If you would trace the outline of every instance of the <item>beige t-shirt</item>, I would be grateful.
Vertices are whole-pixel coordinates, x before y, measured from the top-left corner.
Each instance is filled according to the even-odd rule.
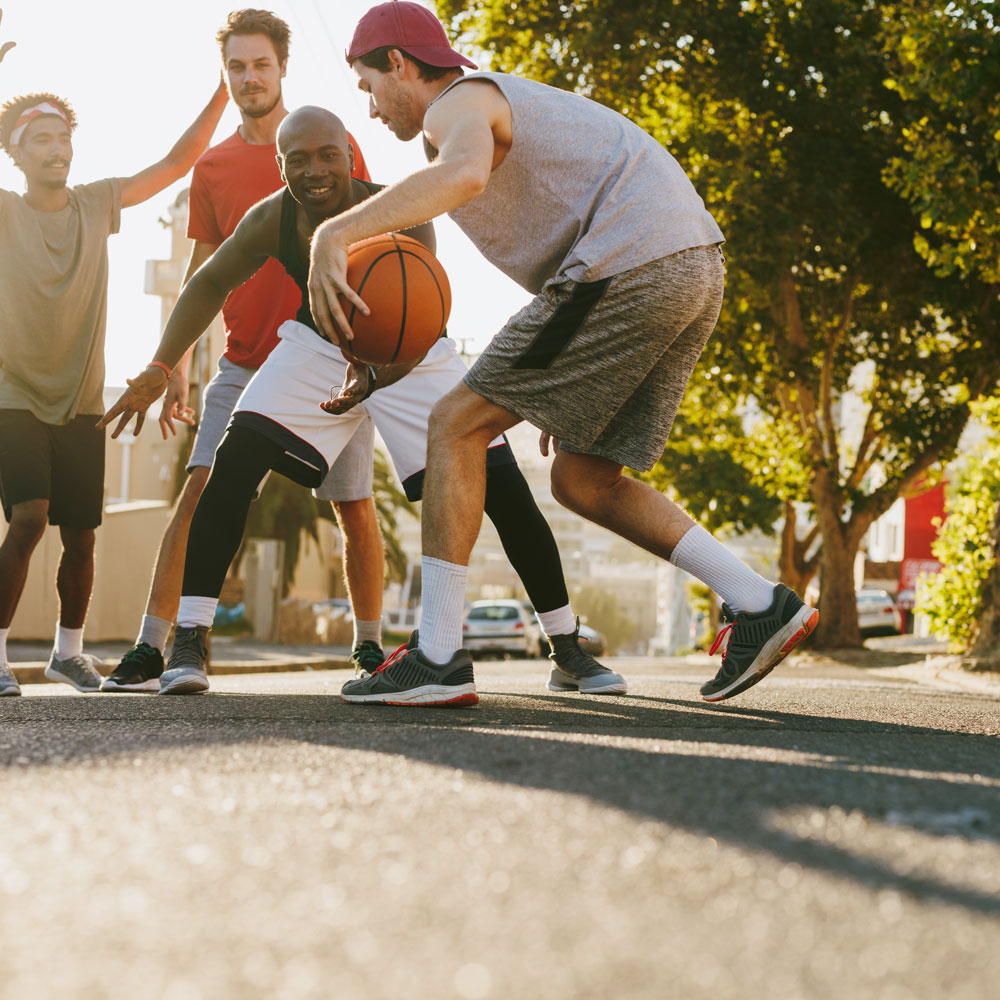
[[[57,212],[42,212],[31,208],[20,194],[0,189],[0,408],[28,409],[44,423],[65,424],[78,415],[103,413],[104,351],[107,304],[108,261],[107,238],[120,230],[121,194],[118,179],[107,179],[69,189],[68,206]]]

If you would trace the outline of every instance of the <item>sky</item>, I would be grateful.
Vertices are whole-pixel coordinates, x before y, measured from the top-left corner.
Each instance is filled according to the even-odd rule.
[[[242,5],[241,0],[172,0],[160,5],[106,0],[7,1],[3,7],[0,40],[18,42],[0,65],[0,101],[28,92],[49,91],[67,99],[78,115],[70,184],[86,183],[105,177],[131,175],[162,158],[213,95],[222,62],[214,37],[229,11]],[[289,23],[292,33],[284,96],[287,109],[315,103],[339,114],[360,145],[374,181],[392,183],[425,163],[419,140],[401,144],[383,125],[368,118],[367,102],[343,56],[357,21],[374,0],[256,0]],[[123,210],[121,232],[109,240],[110,272],[106,352],[108,385],[118,386],[142,368],[153,354],[160,332],[160,299],[143,293],[145,261],[169,256],[169,235],[160,222],[168,206],[190,182],[189,176],[144,204]],[[448,331],[474,353],[531,297],[484,260],[450,220],[437,220],[438,254],[451,280],[454,305]],[[0,187],[23,194],[23,177],[8,157],[0,152]],[[231,101],[211,142],[216,143],[232,134],[240,120]]]

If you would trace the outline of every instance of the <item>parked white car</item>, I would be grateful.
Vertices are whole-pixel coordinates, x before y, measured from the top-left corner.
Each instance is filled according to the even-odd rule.
[[[540,656],[543,637],[535,615],[523,601],[510,600],[484,600],[473,602],[467,610],[463,622],[463,646],[472,652],[493,653],[500,656],[509,655],[531,658]]]
[[[899,634],[903,631],[902,615],[892,598],[884,589],[867,588],[856,592],[859,628],[862,635]]]

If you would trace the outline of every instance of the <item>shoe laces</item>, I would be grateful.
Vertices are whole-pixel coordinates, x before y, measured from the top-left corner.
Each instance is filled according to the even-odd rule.
[[[728,638],[735,626],[736,622],[727,622],[717,635],[709,651],[709,655],[714,655],[720,647],[725,639],[726,641],[722,652],[722,662],[724,665],[729,644]]]
[[[382,672],[395,663],[402,659],[409,650],[408,644],[404,644],[399,647],[382,663],[371,673],[377,673]]]
[[[147,661],[153,659],[159,651],[154,647],[145,643],[138,643],[129,649],[122,658],[120,665],[129,664],[136,664],[141,665]]]

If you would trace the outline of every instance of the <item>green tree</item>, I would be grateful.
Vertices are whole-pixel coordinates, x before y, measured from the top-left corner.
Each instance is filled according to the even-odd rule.
[[[918,593],[919,607],[930,619],[935,632],[948,638],[954,652],[976,648],[979,637],[979,617],[984,598],[993,595],[986,589],[996,562],[997,540],[995,533],[997,499],[1000,494],[1000,397],[975,407],[975,413],[992,431],[989,437],[967,456],[956,470],[956,479],[951,485],[946,506],[946,518],[934,546],[934,554],[943,564],[941,571],[921,586]],[[985,637],[995,644],[995,636]]]
[[[907,103],[921,108],[904,135],[904,151],[886,167],[887,183],[909,200],[920,218],[921,229],[914,246],[938,274],[976,274],[988,285],[979,307],[984,315],[994,308],[1000,277],[1000,29],[994,0],[969,0],[941,8],[921,3],[897,4],[886,32],[886,44],[900,54],[901,73],[888,83]],[[951,622],[945,629],[956,646],[964,642],[973,659],[1000,665],[1000,565],[996,557],[1000,544],[1000,507],[995,503],[999,490],[988,466],[974,466],[951,501],[954,506],[941,543],[944,556],[957,560],[928,591],[928,609],[938,623]],[[962,524],[969,531],[964,541],[953,536]],[[992,509],[994,518],[988,531],[983,520]],[[951,597],[943,591],[949,580],[956,589]]]
[[[438,5],[465,38],[493,51],[493,65],[588,95],[630,116],[679,158],[728,236],[727,296],[718,329],[701,363],[701,371],[726,373],[719,392],[752,403],[754,445],[732,451],[753,480],[777,496],[786,515],[781,563],[783,575],[821,573],[819,644],[829,646],[859,644],[852,565],[867,528],[904,492],[937,472],[953,453],[974,399],[993,389],[1000,373],[994,309],[979,309],[989,292],[979,275],[934,273],[913,246],[920,222],[908,200],[885,185],[886,166],[905,153],[906,131],[923,110],[884,83],[902,75],[901,63],[885,39],[891,9],[851,0],[651,0],[518,0],[446,0]],[[811,528],[800,538],[792,515],[804,513]]]
[[[258,499],[251,505],[243,542],[250,538],[276,538],[284,541],[283,594],[287,594],[293,580],[304,542],[319,543],[318,520],[336,521],[330,503],[316,499],[310,491],[277,474],[271,474]],[[374,498],[386,553],[386,571],[388,579],[401,579],[405,577],[407,561],[398,540],[398,515],[401,510],[415,517],[415,512],[395,483],[387,461],[381,451],[375,450]],[[237,566],[244,552],[242,545],[236,560]]]

